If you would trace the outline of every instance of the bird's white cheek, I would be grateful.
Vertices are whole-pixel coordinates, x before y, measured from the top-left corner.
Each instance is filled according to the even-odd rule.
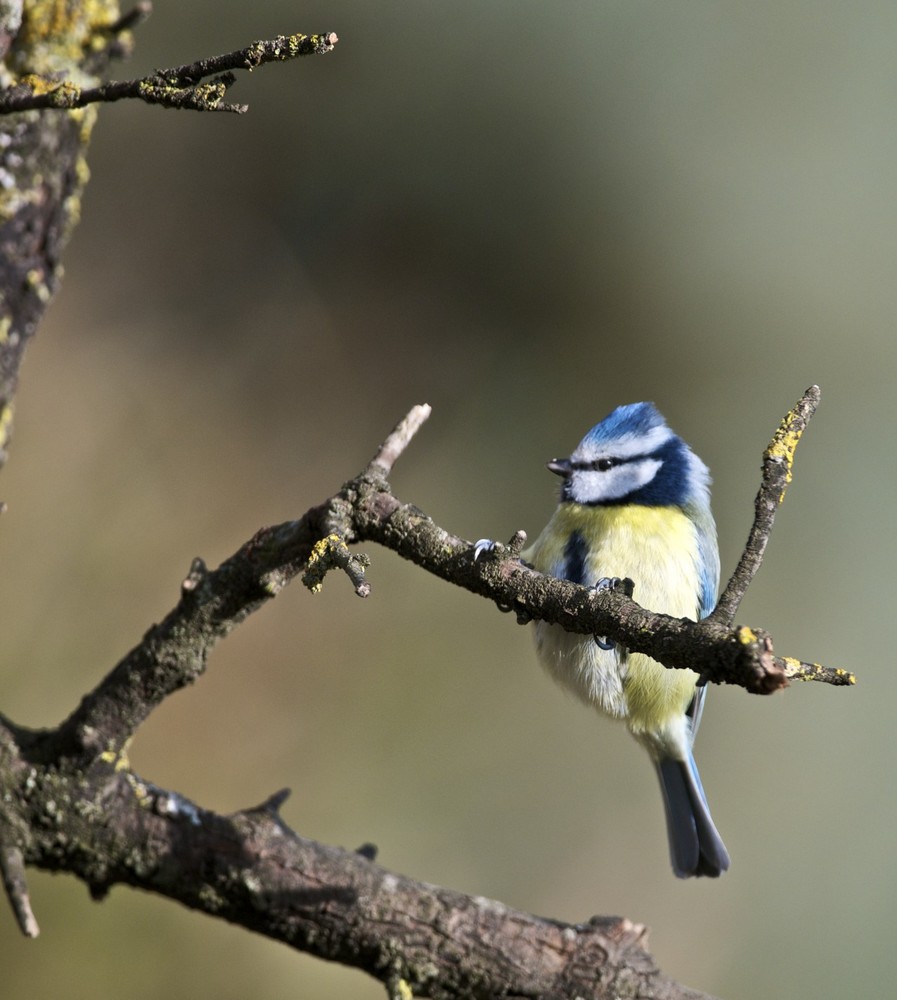
[[[645,486],[654,478],[662,464],[660,460],[647,458],[636,461],[632,461],[603,472],[595,471],[577,471],[571,479],[568,492],[571,500],[583,504],[620,499]]]

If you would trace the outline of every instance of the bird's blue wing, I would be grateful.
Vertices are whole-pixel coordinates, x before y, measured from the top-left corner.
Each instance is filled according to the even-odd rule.
[[[720,570],[719,555],[715,527],[711,519],[709,525],[696,521],[697,546],[699,575],[698,619],[708,616],[716,605],[719,584]]]

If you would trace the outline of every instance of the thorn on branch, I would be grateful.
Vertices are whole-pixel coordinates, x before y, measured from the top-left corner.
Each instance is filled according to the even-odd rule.
[[[195,557],[192,562],[187,576],[183,581],[181,585],[182,597],[192,596],[206,579],[208,573],[207,566],[201,558]]]
[[[291,795],[291,789],[287,788],[283,788],[272,794],[259,805],[248,810],[245,812],[263,812],[279,819],[279,810]]]
[[[284,833],[295,838],[295,834],[280,814],[280,808],[290,796],[292,791],[288,788],[284,788],[274,793],[257,806],[242,810],[236,816],[241,815],[247,819],[258,818],[272,822]]]
[[[321,592],[324,577],[332,568],[338,568],[344,571],[352,582],[356,594],[361,597],[369,596],[371,589],[370,585],[365,579],[365,571],[370,565],[370,558],[364,553],[352,553],[343,538],[335,533],[331,533],[318,541],[313,547],[302,578],[303,584],[313,593]]]
[[[92,901],[97,902],[102,902],[107,898],[111,890],[111,886],[108,882],[96,881],[90,881],[88,884],[88,890]]]
[[[0,867],[4,888],[11,904],[15,918],[22,933],[27,937],[34,938],[39,935],[39,927],[32,911],[25,873],[25,868],[23,854],[19,847],[13,845],[0,847]]]

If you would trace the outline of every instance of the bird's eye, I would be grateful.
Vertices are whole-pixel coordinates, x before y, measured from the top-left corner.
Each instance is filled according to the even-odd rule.
[[[604,458],[597,460],[594,464],[594,468],[598,471],[607,471],[620,464],[620,460],[615,458]]]

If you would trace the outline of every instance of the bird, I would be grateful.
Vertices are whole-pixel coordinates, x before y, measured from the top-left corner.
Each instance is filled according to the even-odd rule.
[[[547,462],[547,468],[561,478],[559,503],[545,528],[521,558],[542,573],[599,590],[627,578],[634,583],[633,598],[650,611],[699,621],[715,606],[720,571],[716,528],[710,506],[710,471],[684,441],[671,430],[653,402],[638,402],[617,407],[587,433],[569,457]],[[698,684],[698,674],[688,669],[668,669],[648,656],[603,638],[566,632],[560,625],[535,621],[536,654],[548,673],[581,701],[622,722],[653,760],[662,790],[672,870],[677,877],[718,876],[729,868],[730,858],[711,816],[692,750],[706,695],[706,687]],[[490,546],[482,539],[477,554]]]

